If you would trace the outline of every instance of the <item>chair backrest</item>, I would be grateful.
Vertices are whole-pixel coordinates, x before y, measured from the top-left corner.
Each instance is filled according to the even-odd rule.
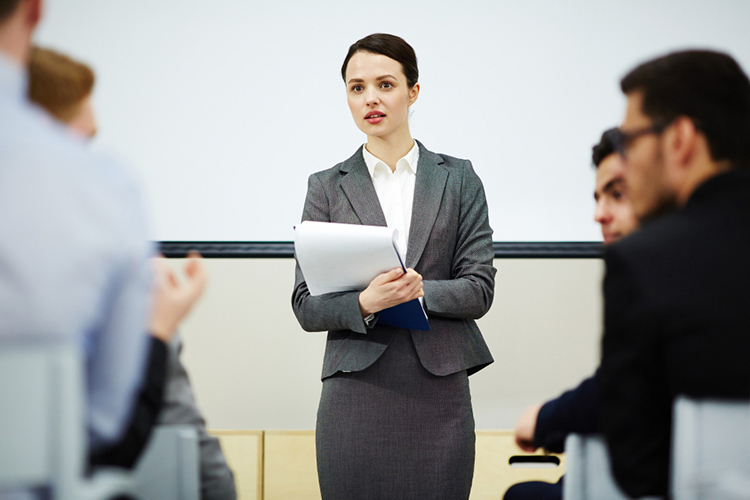
[[[157,428],[134,473],[118,469],[102,469],[89,476],[85,475],[87,460],[84,361],[78,346],[60,342],[16,343],[3,342],[0,346],[0,498],[4,491],[15,491],[48,486],[55,500],[94,500],[129,493],[145,500],[198,500],[200,492],[199,473],[199,447],[196,429],[188,426],[167,426]]]
[[[83,476],[86,457],[83,361],[80,351],[76,346],[64,342],[16,343],[4,342],[0,349],[0,490],[44,486],[51,486],[57,495],[63,496],[75,486],[75,481]]]
[[[148,444],[137,464],[134,472],[131,493],[141,500],[200,500],[200,469],[198,433],[194,426],[160,426],[155,428]]]
[[[566,440],[565,449],[567,460],[567,468],[563,488],[563,499],[568,500],[629,500],[627,496],[617,486],[611,473],[610,462],[605,442],[601,436],[595,435],[588,435],[570,434]]]
[[[680,396],[674,404],[671,485],[674,500],[723,499],[750,498],[750,492],[747,488],[750,483],[750,401],[698,400]]]

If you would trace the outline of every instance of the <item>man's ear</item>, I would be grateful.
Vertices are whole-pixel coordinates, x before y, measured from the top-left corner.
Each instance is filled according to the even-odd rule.
[[[698,136],[698,132],[692,119],[685,116],[680,116],[675,119],[669,128],[665,132],[666,147],[669,153],[670,159],[675,165],[681,168],[687,168],[691,163],[696,153],[696,148]]]
[[[25,0],[29,2],[26,19],[27,23],[32,29],[36,27],[40,21],[42,16],[43,10],[43,0]]]

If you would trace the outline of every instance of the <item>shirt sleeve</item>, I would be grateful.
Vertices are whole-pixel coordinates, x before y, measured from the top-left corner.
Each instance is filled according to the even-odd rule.
[[[91,451],[95,451],[120,439],[130,418],[135,398],[144,380],[145,365],[148,349],[147,323],[151,297],[151,277],[149,257],[153,256],[153,248],[147,237],[145,213],[136,189],[132,188],[119,198],[122,203],[122,218],[116,222],[119,226],[117,233],[121,238],[113,244],[109,284],[103,299],[101,320],[96,332],[92,336],[93,340],[88,357],[89,433]]]

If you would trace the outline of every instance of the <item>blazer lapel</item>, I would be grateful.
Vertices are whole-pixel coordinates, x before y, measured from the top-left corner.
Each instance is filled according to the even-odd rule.
[[[372,180],[364,160],[361,148],[340,166],[340,171],[345,174],[341,180],[340,184],[344,192],[362,225],[387,226],[386,220],[373,185]]]
[[[408,241],[408,246],[405,266],[413,268],[419,261],[437,217],[448,176],[448,171],[443,166],[444,162],[440,156],[427,150],[418,140],[417,142],[420,152],[416,178],[412,212]]]

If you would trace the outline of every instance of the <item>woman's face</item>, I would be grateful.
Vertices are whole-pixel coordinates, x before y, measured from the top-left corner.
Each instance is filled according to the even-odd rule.
[[[356,53],[350,58],[346,70],[347,100],[353,118],[357,127],[369,137],[378,137],[384,139],[402,134],[409,134],[408,121],[408,107],[416,101],[419,91],[418,82],[410,89],[400,63],[384,55],[361,51]]]

